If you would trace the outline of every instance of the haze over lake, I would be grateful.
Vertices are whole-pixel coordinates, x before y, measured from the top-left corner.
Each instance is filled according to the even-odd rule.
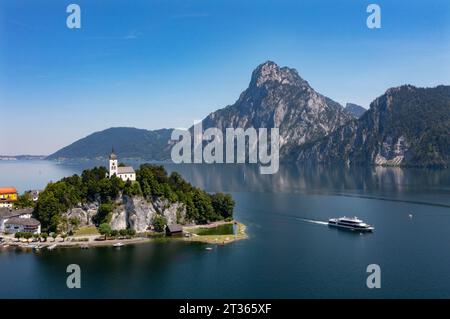
[[[249,239],[205,251],[206,245],[181,242],[159,242],[123,247],[119,250],[109,247],[85,250],[75,249],[60,249],[36,253],[2,249],[0,255],[0,297],[60,297],[177,298],[211,297],[230,298],[249,297],[296,298],[349,297],[449,297],[450,291],[450,170],[409,169],[373,167],[358,168],[282,166],[276,175],[260,175],[256,166],[232,165],[184,165],[166,164],[167,171],[177,170],[191,183],[209,192],[230,192],[236,201],[235,218],[248,226]],[[41,189],[50,181],[81,172],[85,168],[107,164],[93,161],[62,163],[44,161],[0,161],[0,184],[16,186],[20,192],[30,189]],[[357,216],[376,227],[374,233],[362,235],[330,228],[320,223],[330,218],[344,215]],[[82,288],[69,290],[66,286],[66,266],[73,263],[79,264],[82,272]],[[366,266],[377,263],[381,268],[381,289],[368,289],[366,285]]]

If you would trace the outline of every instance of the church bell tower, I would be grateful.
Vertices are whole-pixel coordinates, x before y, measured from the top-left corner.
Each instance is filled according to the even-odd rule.
[[[117,157],[114,152],[114,150],[112,147],[112,151],[109,157],[109,176],[117,175],[118,171],[118,164]]]

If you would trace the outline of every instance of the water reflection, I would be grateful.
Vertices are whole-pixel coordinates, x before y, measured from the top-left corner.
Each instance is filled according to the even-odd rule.
[[[443,169],[439,170],[427,169],[380,167],[338,167],[290,165],[281,165],[277,174],[271,175],[261,175],[257,165],[205,164],[179,164],[163,163],[167,170],[180,172],[182,176],[195,185],[211,192],[221,191],[226,192],[304,193],[334,194],[344,196],[353,196],[370,197],[382,199],[414,201],[415,194],[420,193],[422,201],[439,205],[450,205],[450,169]],[[60,163],[48,161],[17,161],[0,163],[0,185],[15,185],[20,192],[30,189],[43,188],[50,181],[54,181],[63,177],[81,173],[83,169],[107,164],[103,161],[77,161]],[[135,161],[126,161],[137,169],[142,162]]]
[[[366,196],[396,200],[413,200],[415,192],[425,193],[431,202],[437,204],[450,205],[450,170],[410,169],[381,167],[359,167],[355,168],[341,167],[308,166],[292,165],[282,165],[278,173],[273,175],[261,175],[256,165],[179,165],[169,164],[165,167],[170,171],[177,171],[194,184],[209,191],[242,192],[264,192],[283,193],[287,192],[314,193],[321,193],[352,196]]]

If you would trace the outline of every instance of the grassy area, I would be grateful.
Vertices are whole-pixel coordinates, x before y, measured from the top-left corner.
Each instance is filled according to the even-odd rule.
[[[247,234],[245,233],[246,227],[244,224],[238,222],[236,225],[236,229],[235,234],[222,234],[210,235],[212,234],[206,235],[199,235],[188,237],[183,238],[184,240],[189,241],[202,242],[212,244],[225,244],[236,240],[247,239]],[[191,232],[195,229],[190,229],[189,232]]]
[[[95,235],[99,235],[99,233],[96,227],[94,226],[82,226],[84,227],[80,227],[74,234],[74,236],[84,236]]]
[[[200,236],[215,235],[234,235],[235,231],[235,225],[232,223],[227,223],[229,224],[225,224],[219,225],[215,227],[206,227],[194,228],[189,231]]]

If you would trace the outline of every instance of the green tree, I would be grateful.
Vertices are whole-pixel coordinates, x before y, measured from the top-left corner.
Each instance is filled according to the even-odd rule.
[[[58,229],[58,233],[66,233],[69,229],[69,220],[66,215],[59,217],[59,221],[57,229]]]
[[[69,219],[69,223],[71,227],[71,228],[76,229],[78,229],[81,223],[80,219],[77,217],[72,217]]]
[[[211,200],[207,193],[196,188],[193,193],[193,203],[197,210],[197,221],[202,224],[206,224],[207,223],[219,219],[217,214],[215,214],[214,210],[211,203]]]
[[[132,237],[136,235],[136,231],[133,229],[129,228],[128,230],[127,228],[127,235]]]
[[[127,229],[120,229],[119,232],[120,236],[124,237],[125,236],[128,234]]]
[[[110,225],[106,223],[103,223],[99,225],[98,230],[101,235],[104,235],[105,240],[109,234],[110,235],[112,230],[111,229]]]
[[[131,197],[134,196],[138,196],[142,195],[142,192],[139,183],[135,181],[133,182],[128,180],[125,184],[124,187],[123,194]]]
[[[42,232],[44,233],[41,233],[41,238],[45,241],[47,241],[48,234],[46,232]]]
[[[40,195],[36,208],[33,214],[35,218],[41,222],[43,229],[53,232],[57,230],[59,219],[59,215],[62,210],[62,206],[52,191],[48,190],[44,190]]]
[[[213,208],[215,212],[225,219],[230,218],[233,216],[233,212],[235,204],[234,200],[232,199],[231,195],[222,193],[211,194],[211,203]]]
[[[33,234],[29,232],[24,232],[23,235],[24,238],[28,240],[29,239],[33,237]]]
[[[29,192],[25,192],[24,194],[19,196],[17,200],[17,201],[14,202],[14,208],[33,208],[35,204]]]
[[[109,223],[111,218],[111,214],[113,209],[113,204],[109,202],[107,203],[105,203],[101,204],[96,215],[95,215],[93,219],[95,224],[99,225],[105,223]]]
[[[164,216],[157,214],[154,217],[152,222],[154,227],[155,231],[159,232],[163,232],[164,231],[167,224],[167,220]]]

